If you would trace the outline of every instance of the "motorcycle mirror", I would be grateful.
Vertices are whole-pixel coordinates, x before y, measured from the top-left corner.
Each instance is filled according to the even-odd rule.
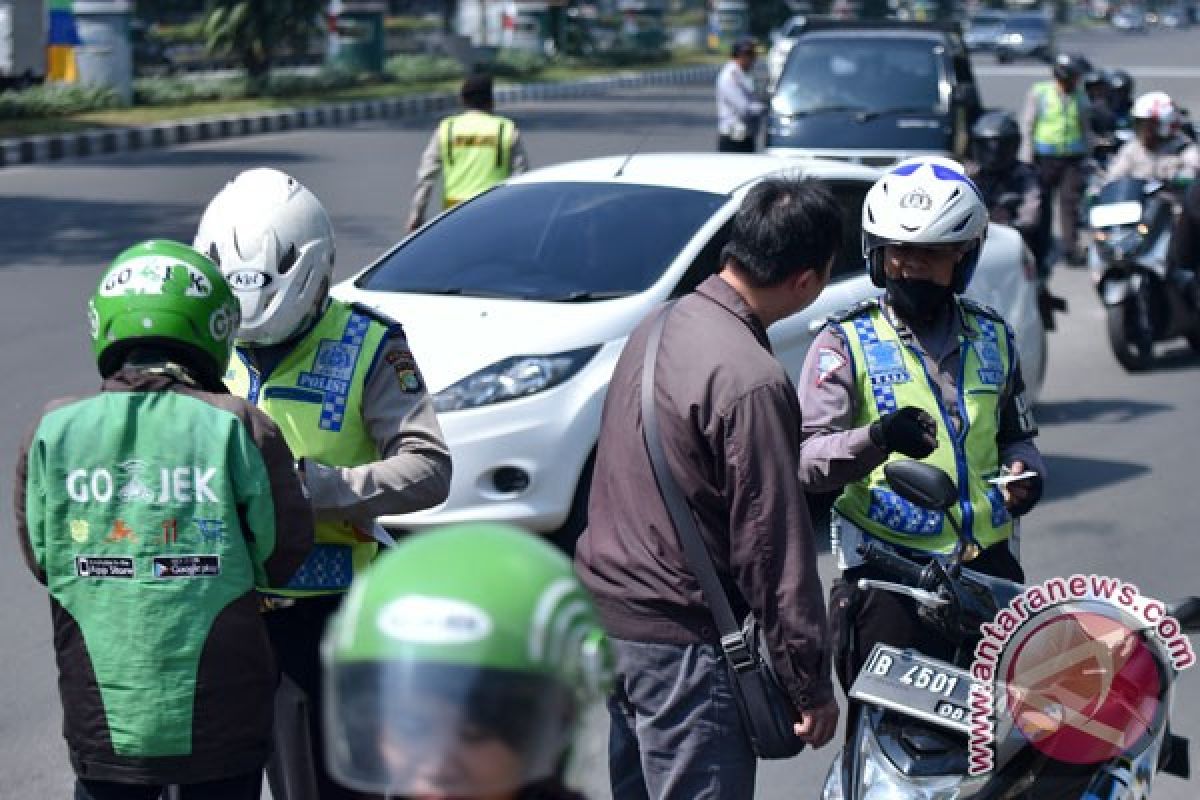
[[[1200,597],[1192,596],[1171,605],[1169,611],[1170,615],[1176,619],[1185,633],[1193,633],[1200,632]]]
[[[901,460],[885,465],[884,472],[888,483],[900,496],[918,506],[929,510],[946,511],[958,502],[958,490],[950,477],[940,468],[913,460]]]

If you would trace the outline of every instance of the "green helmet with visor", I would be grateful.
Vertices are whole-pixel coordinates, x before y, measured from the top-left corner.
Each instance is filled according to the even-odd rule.
[[[553,775],[582,705],[602,695],[611,674],[611,653],[591,600],[562,553],[538,537],[502,524],[467,524],[414,535],[383,555],[356,579],[322,640],[327,758],[333,776],[346,785],[365,792],[405,795],[441,794],[464,797],[491,796],[515,791]]]
[[[132,246],[118,255],[103,275],[89,303],[89,329],[100,373],[106,377],[117,369],[131,349],[140,345],[155,345],[173,353],[182,353],[206,377],[219,379],[228,364],[240,318],[238,302],[218,269],[209,259],[184,244],[167,240],[150,240]]]

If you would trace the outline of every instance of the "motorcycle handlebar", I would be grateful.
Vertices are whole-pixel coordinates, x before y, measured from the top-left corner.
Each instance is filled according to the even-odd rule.
[[[914,587],[921,587],[924,571],[923,567],[900,555],[875,543],[867,543],[860,553],[865,562],[879,569],[903,584]]]

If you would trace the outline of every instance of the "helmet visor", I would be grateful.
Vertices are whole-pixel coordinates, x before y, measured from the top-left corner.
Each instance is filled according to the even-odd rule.
[[[473,797],[513,791],[551,775],[565,743],[575,707],[574,693],[546,676],[466,665],[407,661],[333,663],[325,671],[326,758],[332,774],[345,785],[364,792],[405,795],[434,794]]]

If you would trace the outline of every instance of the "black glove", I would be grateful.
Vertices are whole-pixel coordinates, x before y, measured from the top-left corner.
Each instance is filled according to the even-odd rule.
[[[870,438],[879,447],[890,453],[897,452],[914,459],[921,459],[930,455],[937,448],[937,425],[934,419],[925,411],[916,407],[908,406],[889,413],[872,423],[869,429]]]

